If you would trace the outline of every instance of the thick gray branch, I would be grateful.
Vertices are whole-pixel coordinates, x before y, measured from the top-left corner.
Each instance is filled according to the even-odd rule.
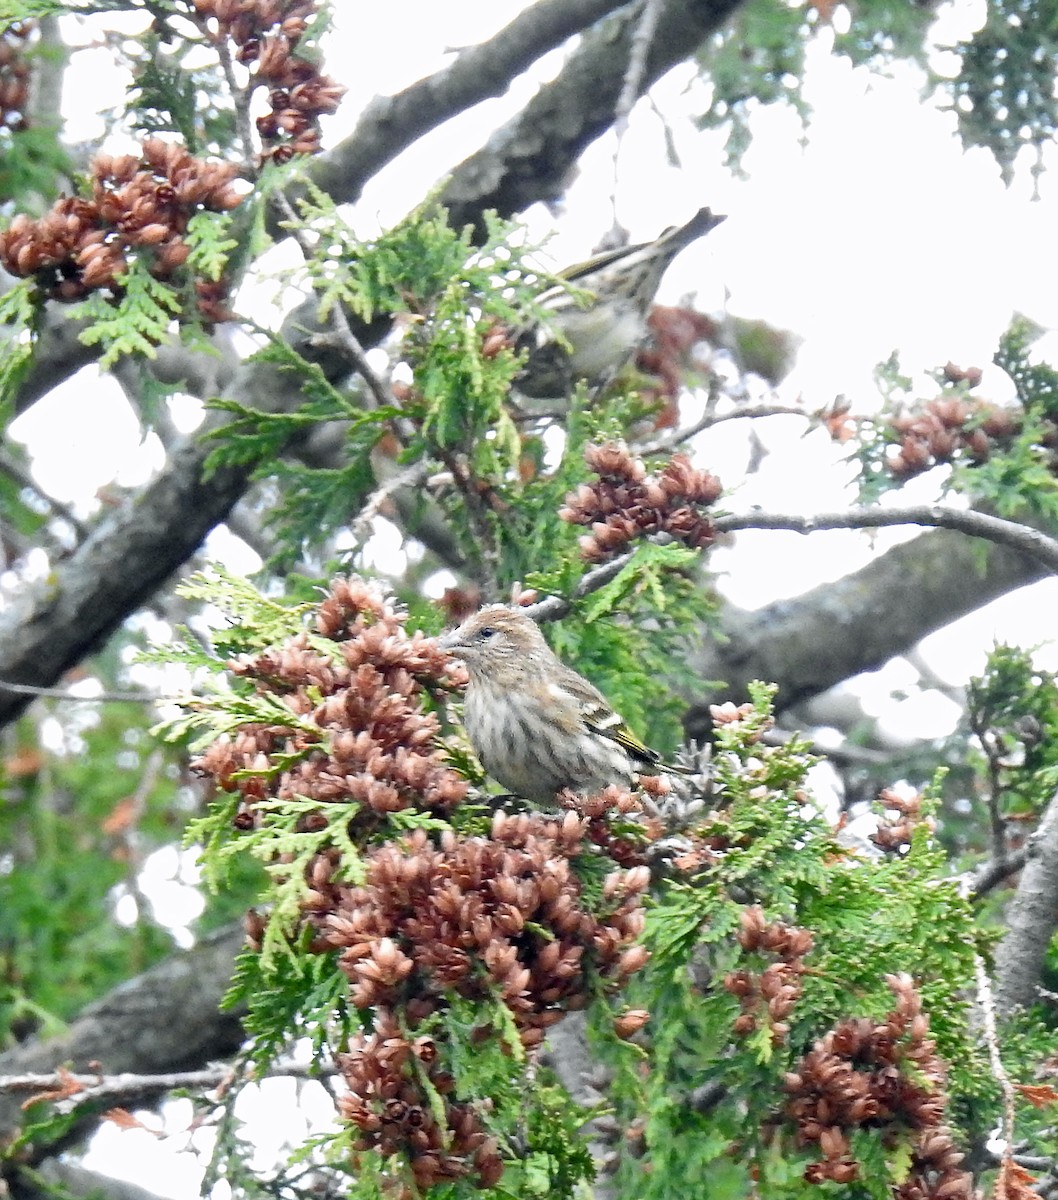
[[[493,209],[503,216],[519,212],[538,200],[557,200],[566,189],[569,169],[586,147],[613,125],[639,17],[639,5],[633,5],[588,33],[557,78],[543,87],[520,113],[491,137],[486,146],[458,167],[440,196],[454,225],[478,224],[482,210]],[[739,0],[665,0],[640,82],[644,91],[678,62],[683,61],[738,8]]]
[[[777,602],[751,613],[728,608],[721,616],[721,638],[709,637],[696,664],[701,678],[725,681],[728,689],[692,705],[685,722],[689,735],[702,738],[709,729],[708,705],[729,696],[741,701],[754,678],[778,683],[778,706],[785,710],[860,672],[876,668],[911,647],[928,634],[1005,593],[1038,580],[1045,573],[1038,561],[1005,546],[991,545],[982,567],[978,547],[962,533],[942,529],[930,532],[890,550],[860,570],[791,599]]]
[[[54,1200],[57,1188],[61,1190],[58,1194],[74,1197],[85,1197],[89,1200],[160,1200],[157,1194],[135,1184],[103,1175],[62,1158],[52,1158],[43,1164],[39,1172],[40,1182],[18,1171],[10,1183],[12,1200]]]
[[[18,598],[20,602],[0,615],[0,680],[48,687],[102,641],[195,553],[207,533],[223,520],[248,486],[251,466],[219,470],[204,479],[202,469],[212,447],[200,435],[174,446],[160,475],[120,508],[102,520],[69,558],[55,566],[50,577]],[[236,371],[228,391],[234,397],[267,413],[297,408],[301,393],[288,376],[263,362],[247,362]],[[341,373],[343,363],[316,342],[315,302],[306,302],[289,316],[282,331],[294,348],[335,377]],[[29,703],[28,696],[0,690],[0,724],[12,719]]]
[[[99,644],[197,550],[206,534],[223,518],[245,489],[249,472],[226,469],[203,481],[202,466],[208,451],[200,442],[189,442],[175,449],[162,473],[129,503],[103,520],[84,543],[43,582],[19,597],[19,602],[0,616],[0,678],[19,684],[48,686]],[[13,718],[29,703],[29,696],[0,689],[0,724]]]
[[[1026,862],[1017,888],[1007,910],[1007,930],[996,951],[995,968],[997,1009],[1001,1015],[1009,1015],[1013,1009],[1033,1004],[1036,1000],[1042,962],[1058,922],[1058,793],[1049,804],[1031,841],[1031,852]]]
[[[211,936],[189,952],[176,955],[126,983],[84,1010],[58,1039],[28,1041],[0,1055],[0,1074],[51,1073],[61,1064],[80,1072],[90,1072],[95,1061],[108,1074],[127,1072],[147,1074],[194,1069],[211,1060],[228,1057],[238,1049],[244,1036],[235,1015],[219,1013],[219,1004],[230,982],[234,957],[245,941],[241,929],[231,928]],[[20,1124],[19,1095],[0,1095],[0,1138]]]
[[[337,199],[350,203],[358,199],[366,182],[416,140],[474,104],[505,93],[513,80],[538,58],[610,12],[625,5],[628,0],[539,0],[487,41],[461,51],[448,66],[395,95],[375,98],[365,109],[354,132],[312,166],[313,181]]]

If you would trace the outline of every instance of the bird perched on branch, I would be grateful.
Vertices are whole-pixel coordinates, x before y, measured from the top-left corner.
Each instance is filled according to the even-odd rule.
[[[667,229],[656,240],[603,252],[558,273],[577,291],[591,294],[588,302],[560,285],[550,289],[538,297],[548,320],[514,336],[516,348],[529,350],[526,362],[514,385],[519,393],[534,400],[566,396],[578,377],[597,387],[609,383],[636,351],[647,331],[646,319],[663,274],[678,253],[726,219],[703,207],[684,225]]]
[[[465,662],[469,675],[463,719],[470,740],[485,770],[509,791],[537,803],[550,804],[564,788],[588,797],[612,784],[630,789],[635,773],[655,774],[661,771],[692,772],[664,764],[660,756],[642,743],[592,684],[560,661],[548,646],[536,622],[520,610],[499,604],[486,606],[439,640],[442,648]]]

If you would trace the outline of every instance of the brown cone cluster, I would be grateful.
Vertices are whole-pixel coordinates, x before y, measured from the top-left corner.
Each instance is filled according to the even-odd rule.
[[[0,128],[19,131],[27,127],[26,105],[28,100],[31,69],[25,55],[25,50],[35,30],[35,22],[23,21],[10,24],[0,34]]]
[[[279,697],[295,719],[290,725],[244,725],[233,737],[217,739],[193,764],[196,770],[213,778],[221,789],[242,794],[242,823],[254,823],[254,806],[262,800],[304,798],[322,803],[358,801],[366,818],[409,808],[447,813],[465,797],[468,783],[451,769],[435,744],[440,729],[437,717],[422,706],[426,688],[447,690],[465,681],[463,669],[419,631],[409,635],[397,611],[375,588],[356,577],[335,582],[317,610],[315,638],[303,633],[278,648],[234,660],[229,667],[237,675],[253,680],[258,690]],[[289,764],[275,771],[277,761]]]
[[[462,667],[420,633],[408,634],[398,613],[378,590],[356,577],[335,582],[316,610],[315,632],[228,664],[291,715],[272,724],[247,724],[212,744],[192,765],[241,800],[235,826],[248,829],[270,818],[263,802],[279,799],[318,802],[299,821],[299,830],[324,833],[329,829],[328,803],[357,801],[360,808],[305,866],[299,913],[315,953],[334,953],[349,982],[349,1000],[370,1022],[337,1059],[350,1092],[339,1103],[354,1132],[354,1155],[372,1152],[399,1159],[409,1198],[438,1183],[460,1180],[486,1188],[498,1181],[504,1165],[487,1123],[488,1106],[461,1093],[443,1031],[453,998],[504,1003],[524,1048],[536,1047],[565,1012],[584,1007],[600,978],[618,986],[646,963],[647,951],[635,942],[645,924],[641,898],[649,883],[648,867],[614,868],[587,902],[573,861],[580,856],[602,858],[589,836],[590,819],[572,810],[560,815],[495,813],[489,837],[417,829],[398,840],[387,840],[386,815],[411,808],[443,816],[464,798],[468,786],[437,751],[438,721],[423,700],[466,681]],[[245,924],[252,944],[261,946],[267,919],[252,911]],[[344,859],[349,838],[363,847],[354,886]],[[485,1019],[469,1036],[476,1045],[505,1034]],[[620,1027],[628,1037],[646,1017],[627,1013]]]
[[[563,1013],[587,1004],[589,971],[619,984],[646,963],[646,950],[632,944],[644,926],[641,898],[650,878],[646,868],[612,872],[604,881],[600,916],[586,909],[570,859],[585,851],[585,821],[570,811],[560,818],[497,812],[489,837],[466,837],[447,831],[436,844],[420,829],[399,843],[384,843],[369,854],[362,886],[329,886],[322,873],[315,894],[331,898],[329,911],[313,913],[316,951],[340,950],[339,966],[349,976],[351,1004],[374,1012],[373,1032],[360,1034],[338,1062],[351,1093],[341,1101],[341,1111],[358,1131],[356,1149],[405,1158],[420,1189],[462,1177],[483,1188],[497,1183],[504,1163],[476,1108],[456,1097],[457,1083],[443,1068],[444,1048],[429,1037],[413,1035],[426,1019],[444,1012],[453,993],[475,1001],[497,996],[510,1011],[523,1045],[534,1048]],[[499,1034],[485,1023],[476,1033],[483,1041]]]
[[[649,476],[642,461],[634,456],[623,443],[614,442],[586,447],[585,460],[600,479],[595,485],[583,484],[568,495],[559,515],[563,520],[591,528],[591,533],[579,539],[582,555],[587,562],[599,563],[622,553],[635,537],[664,533],[696,549],[708,545],[714,538],[714,525],[700,509],[716,501],[723,488],[717,477],[694,467],[686,454],[675,454],[658,474]]]
[[[911,1163],[906,1179],[893,1192],[894,1200],[972,1200],[971,1175],[959,1169],[962,1157],[942,1122],[946,1108],[945,1069],[928,1034],[928,1020],[922,1012],[920,998],[908,975],[891,975],[886,980],[896,999],[896,1006],[881,1023],[865,1018],[843,1020],[810,1050],[784,1081],[788,1096],[785,1114],[796,1122],[801,1144],[818,1146],[823,1157],[804,1171],[807,1182],[848,1184],[859,1177],[860,1165],[852,1156],[849,1134],[858,1128],[876,1128],[892,1147],[911,1141]]]
[[[644,390],[655,397],[661,406],[655,421],[655,428],[673,428],[679,421],[678,397],[692,368],[691,353],[703,340],[714,339],[717,333],[717,323],[709,317],[686,306],[674,307],[654,305],[648,315],[647,324],[651,334],[650,342],[638,350],[635,360],[637,369],[656,378],[657,383]]]
[[[346,89],[321,72],[310,58],[294,53],[317,11],[316,0],[193,0],[196,12],[215,41],[230,40],[236,48],[235,58],[251,69],[251,92],[260,86],[268,89],[269,112],[257,118],[257,129],[264,145],[261,158],[284,162],[299,154],[315,154],[321,149],[319,116],[334,113]]]
[[[938,464],[964,457],[975,463],[987,461],[991,454],[994,442],[1008,439],[1019,429],[1020,421],[1016,413],[979,399],[942,396],[926,403],[919,411],[895,417],[890,424],[901,439],[898,450],[888,461],[888,469],[899,478],[909,478]]]
[[[756,905],[742,910],[737,938],[745,952],[774,956],[777,960],[758,973],[743,968],[728,973],[723,980],[725,989],[739,1000],[741,1012],[734,1025],[734,1033],[743,1036],[755,1031],[763,1019],[769,1029],[773,1045],[781,1043],[789,1032],[788,1018],[803,990],[801,979],[805,969],[804,959],[812,948],[813,938],[808,930],[778,921],[766,923],[763,911]]]
[[[140,157],[101,155],[94,160],[90,171],[91,198],[61,197],[40,220],[19,213],[0,235],[0,264],[14,276],[35,276],[45,296],[66,301],[78,300],[97,288],[119,289],[121,277],[129,267],[129,254],[146,255],[153,276],[167,280],[186,260],[191,249],[183,239],[190,219],[199,210],[228,211],[240,204],[242,197],[231,185],[238,168],[230,164],[195,159],[181,145],[156,138],[147,138]]]
[[[646,867],[610,873],[603,888],[603,915],[593,915],[583,904],[580,884],[569,860],[584,852],[586,822],[570,811],[561,818],[497,812],[490,837],[465,837],[446,832],[436,846],[419,830],[400,844],[388,843],[370,854],[363,886],[341,889],[336,910],[319,922],[318,948],[340,948],[340,965],[351,980],[351,997],[357,1008],[403,1006],[411,1019],[420,1020],[444,1005],[446,990],[473,999],[495,994],[510,1009],[524,1045],[535,1046],[566,1010],[583,1007],[588,998],[586,970],[620,983],[646,963],[646,950],[633,944],[643,925],[641,897],[650,879]]]
[[[404,1036],[394,1015],[384,1009],[376,1012],[372,1034],[360,1034],[347,1052],[338,1056],[338,1065],[351,1091],[339,1100],[339,1113],[357,1129],[354,1151],[375,1151],[386,1157],[405,1153],[416,1185],[423,1192],[436,1184],[465,1178],[482,1189],[495,1185],[504,1171],[495,1139],[488,1135],[473,1107],[453,1100],[454,1080],[441,1067],[437,1045],[432,1038]],[[424,1075],[440,1104],[426,1093],[422,1080]]]
[[[919,793],[903,795],[893,789],[886,788],[879,795],[879,804],[884,810],[879,819],[877,828],[870,836],[870,840],[880,849],[887,852],[898,852],[909,848],[915,827],[926,820],[932,831],[932,823],[923,813],[923,796]]]

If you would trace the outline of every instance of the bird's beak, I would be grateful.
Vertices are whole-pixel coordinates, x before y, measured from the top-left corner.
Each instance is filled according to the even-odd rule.
[[[439,638],[438,643],[441,649],[456,657],[463,657],[463,652],[465,648],[460,637],[461,630],[458,628],[448,632]]]

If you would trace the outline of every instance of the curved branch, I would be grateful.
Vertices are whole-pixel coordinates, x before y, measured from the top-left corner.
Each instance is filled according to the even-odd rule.
[[[219,1012],[219,1004],[229,985],[235,956],[245,942],[241,928],[231,927],[210,936],[192,950],[166,960],[87,1007],[59,1037],[47,1040],[31,1040],[0,1054],[0,1074],[53,1073],[60,1064],[85,1072],[153,1074],[198,1068],[212,1059],[228,1057],[238,1049],[244,1037],[237,1015]],[[0,1136],[18,1127],[21,1120],[19,1100],[11,1094],[0,1095]]]
[[[857,673],[876,668],[915,645],[928,634],[1012,590],[1039,580],[1045,573],[1037,559],[1003,545],[992,545],[983,564],[972,541],[956,530],[938,529],[895,547],[861,569],[792,598],[749,612],[729,607],[720,614],[720,629],[705,636],[693,666],[702,679],[725,680],[726,687],[693,703],[684,720],[689,737],[704,738],[711,728],[708,706],[728,697],[743,698],[749,681],[762,678],[779,684],[779,709],[786,709],[821,693]]]
[[[163,470],[145,488],[95,526],[88,538],[39,585],[29,589],[0,618],[0,678],[15,684],[48,687],[102,641],[195,553],[208,532],[224,519],[248,487],[255,463],[217,470],[205,478],[203,468],[213,446],[202,436],[225,418],[215,416],[198,435],[173,447]],[[248,361],[236,371],[227,393],[267,413],[295,409],[301,401],[300,389],[291,386],[288,375],[262,361]],[[343,370],[339,358],[313,341],[319,331],[315,300],[306,301],[290,314],[283,326],[283,335],[299,353],[336,377]],[[30,702],[28,696],[0,690],[0,724],[13,718]]]
[[[313,182],[341,202],[353,203],[369,179],[422,136],[478,102],[505,94],[512,81],[537,59],[573,35],[587,29],[604,15],[627,4],[627,0],[538,0],[489,40],[461,51],[451,64],[392,96],[376,97],[365,109],[354,132],[311,167]]]
[[[506,217],[538,201],[555,201],[565,191],[570,167],[588,145],[613,125],[639,20],[639,6],[632,5],[588,34],[555,80],[544,86],[519,114],[491,137],[485,147],[458,166],[440,195],[454,226],[480,225],[481,211],[491,209]],[[664,0],[640,82],[644,91],[679,61],[683,61],[738,7],[741,0]]]
[[[758,512],[720,517],[714,522],[718,532],[733,532],[746,529],[783,530],[806,534],[822,530],[877,528],[900,525],[914,525],[951,529],[1005,546],[1031,556],[1054,573],[1058,573],[1058,541],[1027,525],[971,510],[956,510],[938,504],[886,509],[873,507],[809,516]]]
[[[195,551],[206,535],[233,506],[247,486],[249,469],[219,471],[204,481],[201,470],[210,448],[195,440],[175,449],[165,470],[131,502],[102,521],[68,559],[56,565],[51,575],[0,616],[0,677],[11,684],[47,687],[100,643]],[[9,686],[0,690],[0,723],[12,719],[31,701],[24,688],[14,692]]]

